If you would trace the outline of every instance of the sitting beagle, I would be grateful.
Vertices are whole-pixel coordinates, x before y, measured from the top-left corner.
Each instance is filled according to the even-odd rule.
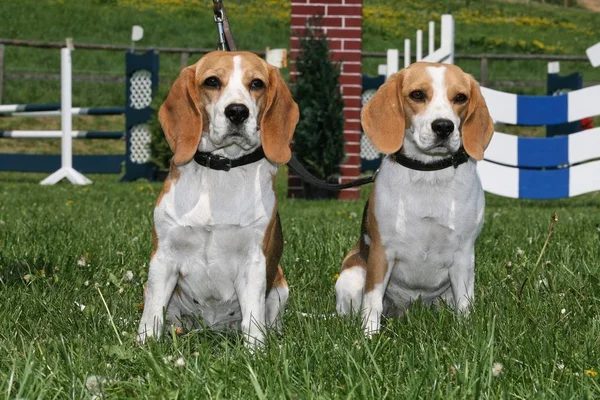
[[[344,259],[336,286],[337,311],[341,316],[362,311],[364,333],[373,334],[379,332],[381,316],[388,317],[399,315],[413,302],[419,300],[428,305],[442,298],[458,312],[466,312],[474,298],[474,243],[482,228],[484,211],[484,194],[476,169],[476,160],[481,160],[493,133],[493,123],[477,83],[472,77],[453,65],[418,62],[390,77],[365,106],[361,114],[364,131],[377,149],[386,154],[376,178],[373,190],[364,210],[360,239]]]
[[[159,119],[170,147],[174,154],[167,179],[157,201],[154,212],[153,249],[144,299],[144,308],[138,330],[138,340],[143,343],[149,336],[161,336],[165,320],[179,330],[202,327],[218,330],[241,328],[250,347],[264,341],[264,328],[270,326],[280,327],[280,316],[288,296],[288,287],[279,263],[283,248],[282,230],[278,214],[274,186],[277,164],[286,163],[291,157],[290,144],[299,116],[298,107],[278,70],[254,54],[246,52],[213,52],[204,56],[195,64],[184,69],[176,80],[159,112]]]

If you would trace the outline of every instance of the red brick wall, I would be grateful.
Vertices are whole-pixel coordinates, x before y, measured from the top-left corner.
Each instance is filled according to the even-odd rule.
[[[293,68],[295,59],[298,54],[299,40],[296,35],[301,33],[305,28],[307,20],[316,15],[322,16],[322,26],[328,38],[332,60],[342,62],[342,67],[340,81],[343,98],[345,105],[344,109],[345,121],[344,133],[346,158],[341,163],[341,182],[345,183],[358,178],[360,171],[360,113],[362,86],[362,62],[361,58],[362,42],[362,0],[292,0],[291,23],[291,41],[292,79],[298,74]],[[288,197],[303,197],[302,180],[290,173],[288,181]],[[359,188],[342,190],[338,198],[346,200],[359,199]]]

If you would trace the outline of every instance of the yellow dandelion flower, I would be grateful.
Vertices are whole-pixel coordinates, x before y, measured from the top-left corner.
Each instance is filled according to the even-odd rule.
[[[586,371],[585,369],[585,374],[589,376],[594,378],[598,376],[598,372],[593,369],[587,369]]]
[[[69,199],[68,199],[66,203],[67,206],[71,205],[75,202],[73,200]]]
[[[340,275],[337,273],[335,275],[334,273],[333,280],[336,281],[338,280],[336,279],[338,279]]]

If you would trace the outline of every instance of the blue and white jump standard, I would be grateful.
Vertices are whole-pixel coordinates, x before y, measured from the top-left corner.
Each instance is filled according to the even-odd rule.
[[[569,197],[600,190],[600,127],[568,135],[545,138],[520,137],[499,132],[495,133],[485,155],[485,160],[478,164],[478,171],[485,191],[508,197],[530,199],[553,199]],[[481,90],[495,123],[503,123],[515,125],[550,125],[575,121],[600,114],[600,86],[594,86],[556,96],[524,96],[506,93],[482,87]]]

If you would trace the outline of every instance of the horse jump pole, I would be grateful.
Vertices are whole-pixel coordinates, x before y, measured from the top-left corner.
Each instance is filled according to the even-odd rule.
[[[91,181],[72,167],[72,74],[71,49],[67,48],[61,48],[61,128],[62,132],[61,143],[61,168],[40,182],[43,185],[53,185],[65,178],[69,180],[72,184],[82,185],[91,184]]]

